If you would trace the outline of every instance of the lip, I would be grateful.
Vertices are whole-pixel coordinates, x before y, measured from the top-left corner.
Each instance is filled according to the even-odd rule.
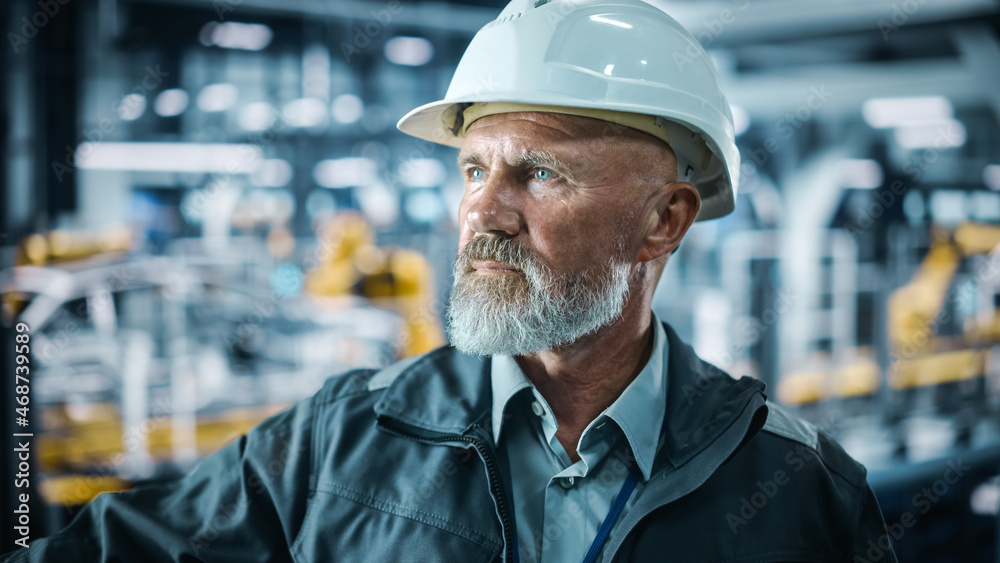
[[[473,269],[478,273],[489,274],[520,274],[521,271],[508,264],[495,261],[485,260],[487,261],[474,261],[471,265]]]

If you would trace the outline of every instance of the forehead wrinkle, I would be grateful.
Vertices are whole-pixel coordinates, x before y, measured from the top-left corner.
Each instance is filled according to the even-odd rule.
[[[521,146],[525,143],[520,139],[515,139],[516,135],[502,137],[501,142],[501,148],[495,151],[486,149],[494,154],[494,158],[484,155],[475,147],[467,152],[463,150],[458,157],[458,163],[459,167],[470,165],[487,166],[490,160],[499,159],[511,167],[518,168],[528,168],[538,166],[545,167],[568,173],[574,173],[577,167],[550,151],[542,149],[531,149]],[[512,156],[506,156],[512,152]]]
[[[605,173],[623,173],[636,180],[656,184],[676,180],[676,165],[671,146],[649,134],[619,124],[588,117],[540,112],[518,112],[506,114],[489,115],[479,119],[469,126],[468,133],[481,129],[491,129],[499,123],[528,123],[540,128],[536,133],[527,133],[519,126],[517,131],[499,135],[496,131],[488,131],[475,142],[466,144],[462,151],[469,149],[470,153],[459,155],[459,165],[470,164],[485,166],[489,162],[502,161],[513,167],[545,166],[564,172],[567,176],[579,178],[582,174],[593,180]],[[591,156],[578,161],[574,151],[572,161],[559,157],[561,145],[569,140],[577,144],[575,150]]]

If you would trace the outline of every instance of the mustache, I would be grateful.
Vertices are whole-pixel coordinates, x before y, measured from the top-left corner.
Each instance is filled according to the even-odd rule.
[[[459,251],[456,262],[456,274],[463,274],[473,271],[472,263],[479,261],[494,261],[506,264],[520,271],[537,270],[540,264],[536,257],[520,243],[509,237],[503,237],[492,235],[482,235],[473,238]]]

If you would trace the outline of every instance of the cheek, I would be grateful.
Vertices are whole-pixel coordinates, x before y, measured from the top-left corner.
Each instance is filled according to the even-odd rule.
[[[530,233],[531,246],[543,259],[546,263],[563,269],[568,268],[572,269],[579,261],[588,246],[595,242],[589,234],[589,227],[570,215],[567,210],[562,209],[560,213],[554,214],[549,214],[536,218],[535,222],[528,221]],[[535,225],[534,229],[530,229],[531,224]]]
[[[617,246],[619,239],[625,234],[614,214],[620,210],[613,208],[603,208],[593,213],[574,213],[564,207],[560,213],[548,216],[533,232],[532,241],[536,249],[545,259],[547,263],[564,269],[575,270],[594,263],[606,261]]]

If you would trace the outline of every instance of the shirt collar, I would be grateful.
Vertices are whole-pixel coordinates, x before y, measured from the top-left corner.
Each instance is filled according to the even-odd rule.
[[[660,432],[666,408],[666,397],[667,389],[666,378],[668,346],[663,326],[654,314],[652,319],[654,338],[653,346],[649,359],[641,372],[612,404],[585,429],[585,433],[607,416],[617,423],[626,437],[645,480],[649,480],[660,437]]]
[[[660,436],[660,430],[665,412],[667,387],[666,383],[668,346],[663,326],[654,312],[650,318],[653,329],[653,346],[649,359],[643,369],[615,401],[584,430],[584,436],[607,417],[615,421],[627,439],[645,480],[649,479]],[[503,426],[505,410],[510,400],[522,390],[533,387],[514,358],[508,355],[497,355],[492,357],[491,379],[493,395],[492,414],[493,438],[498,444]]]
[[[509,355],[494,355],[492,359],[491,377],[493,394],[492,425],[495,444],[498,444],[503,426],[505,410],[511,398],[524,389],[533,387],[514,358]]]

